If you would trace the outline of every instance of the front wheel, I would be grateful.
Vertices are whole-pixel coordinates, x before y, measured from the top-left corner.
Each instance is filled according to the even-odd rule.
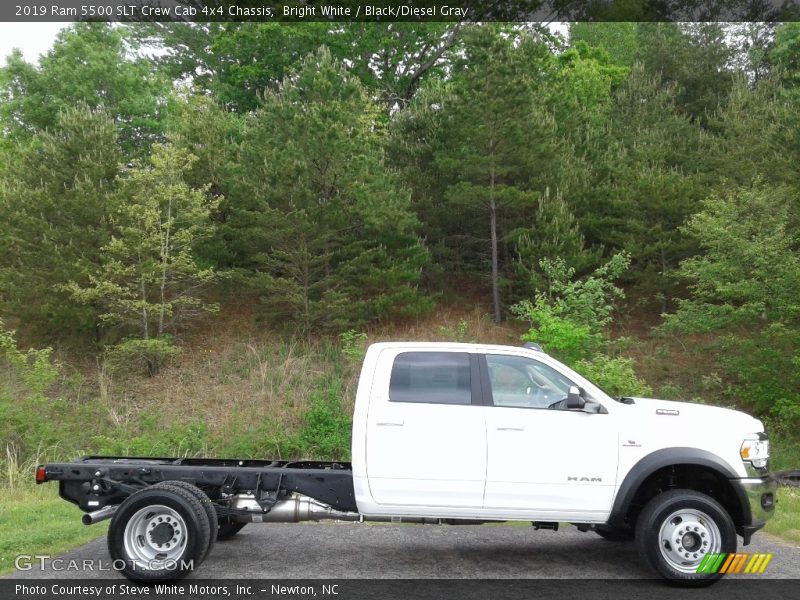
[[[737,543],[734,525],[727,511],[715,500],[709,496],[692,490],[679,489],[662,493],[651,500],[644,508],[637,521],[635,538],[640,554],[647,566],[672,583],[678,585],[698,587],[712,584],[724,575],[718,573],[697,573],[698,569],[707,554],[732,553],[736,551]]]

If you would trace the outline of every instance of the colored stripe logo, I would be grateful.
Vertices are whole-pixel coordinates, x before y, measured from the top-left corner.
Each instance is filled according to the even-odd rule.
[[[710,553],[705,556],[697,569],[696,573],[713,574],[719,573],[722,574],[757,574],[764,573],[767,566],[773,557],[773,553],[756,553],[752,554],[744,553]]]

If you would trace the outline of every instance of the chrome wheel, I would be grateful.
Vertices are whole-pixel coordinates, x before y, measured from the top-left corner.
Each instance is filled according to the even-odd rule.
[[[659,539],[661,555],[672,568],[684,573],[694,573],[706,554],[721,552],[722,538],[719,528],[712,518],[702,511],[688,508],[676,511],[669,515],[662,524],[659,531]]]
[[[129,520],[124,531],[124,545],[126,553],[131,560],[135,562],[138,568],[149,570],[158,570],[171,567],[183,554],[187,539],[187,529],[186,524],[182,516],[172,508],[162,505],[151,505],[138,510]]]

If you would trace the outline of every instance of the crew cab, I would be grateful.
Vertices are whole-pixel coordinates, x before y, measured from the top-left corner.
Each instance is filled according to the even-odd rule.
[[[768,474],[769,444],[762,422],[741,412],[712,406],[639,398],[615,398],[532,344],[521,347],[475,344],[394,342],[371,344],[363,362],[353,414],[352,463],[339,462],[169,458],[94,457],[37,467],[36,482],[58,481],[61,497],[79,506],[88,525],[111,517],[107,543],[114,562],[128,578],[138,581],[174,580],[199,567],[216,540],[232,536],[246,524],[326,519],[459,524],[504,521],[530,521],[539,529],[556,529],[564,522],[611,540],[634,540],[647,567],[671,581],[686,585],[708,585],[723,575],[697,571],[707,554],[736,551],[739,536],[745,546],[774,510],[777,482]]]

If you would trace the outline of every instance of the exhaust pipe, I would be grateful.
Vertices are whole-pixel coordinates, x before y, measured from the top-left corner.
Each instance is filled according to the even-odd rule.
[[[252,514],[238,516],[235,520],[242,519],[242,522],[292,522],[330,520],[357,521],[362,518],[359,513],[339,511],[325,504],[304,496],[297,496],[278,502],[265,514],[252,495],[240,495],[233,504],[233,508],[247,511]]]
[[[82,523],[88,526],[102,521],[111,518],[117,510],[119,505],[110,505],[93,512],[85,513],[82,517]]]
[[[232,516],[234,522],[252,523],[290,522],[332,520],[349,521],[366,521],[400,523],[429,524],[466,524],[475,525],[487,522],[482,520],[456,519],[421,517],[365,516],[355,512],[345,512],[334,509],[328,505],[303,495],[296,495],[275,504],[268,512],[264,513],[253,495],[238,495],[233,504],[234,509],[247,511],[249,513]]]

